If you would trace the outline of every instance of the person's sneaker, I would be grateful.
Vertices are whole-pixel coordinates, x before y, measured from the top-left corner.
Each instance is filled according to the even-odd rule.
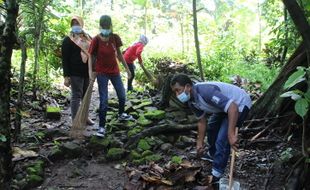
[[[125,121],[134,120],[132,116],[126,113],[121,113],[123,114],[119,115],[118,119],[121,121]]]
[[[213,158],[210,154],[208,150],[207,153],[202,156],[201,159],[201,160],[210,161],[208,162],[213,162]]]
[[[105,133],[105,128],[103,127],[99,127],[98,132],[97,130],[96,136],[100,137],[104,137]]]

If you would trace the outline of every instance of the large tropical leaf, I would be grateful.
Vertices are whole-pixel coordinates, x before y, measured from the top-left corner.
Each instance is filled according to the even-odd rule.
[[[288,79],[284,85],[284,89],[287,89],[292,87],[298,83],[303,81],[305,80],[305,76],[304,78],[306,72],[305,71],[304,69],[299,69],[291,75]]]
[[[293,91],[289,91],[284,93],[279,96],[282,97],[291,97],[291,99],[295,100],[295,101],[301,98],[301,96],[297,93],[301,91],[295,90]]]
[[[298,100],[297,100],[295,104],[295,110],[297,114],[303,118],[304,118],[304,117],[307,113],[309,108],[309,104],[307,100],[303,98]]]

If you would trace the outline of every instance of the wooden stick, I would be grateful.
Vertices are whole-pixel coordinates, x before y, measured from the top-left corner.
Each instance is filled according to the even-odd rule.
[[[231,151],[232,149],[232,154],[230,166],[229,182],[229,188],[227,189],[231,190],[232,189],[233,181],[233,174],[235,159],[235,151],[232,147]],[[236,135],[238,135],[238,127],[236,127],[235,132]]]

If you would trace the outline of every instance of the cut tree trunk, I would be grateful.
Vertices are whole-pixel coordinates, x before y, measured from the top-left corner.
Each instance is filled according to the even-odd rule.
[[[14,0],[6,0],[5,4],[6,12],[6,18],[3,29],[0,35],[0,81],[0,115],[0,189],[11,189],[12,165],[11,143],[10,126],[10,109],[9,105],[10,99],[10,93],[11,83],[10,79],[11,75],[11,58],[13,50],[13,47],[16,42],[15,34],[16,26],[16,20],[18,13],[18,3]]]

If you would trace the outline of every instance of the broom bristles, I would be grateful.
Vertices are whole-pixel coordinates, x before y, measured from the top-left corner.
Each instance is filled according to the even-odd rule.
[[[154,86],[155,86],[156,82],[155,77],[147,70],[143,64],[141,64],[141,68],[142,68],[147,77]]]
[[[81,104],[73,121],[72,126],[70,132],[70,136],[73,138],[84,138],[84,137],[83,133],[86,127],[86,123],[88,118],[88,113],[91,100],[92,93],[94,82],[96,80],[90,80],[89,86],[88,87]]]

